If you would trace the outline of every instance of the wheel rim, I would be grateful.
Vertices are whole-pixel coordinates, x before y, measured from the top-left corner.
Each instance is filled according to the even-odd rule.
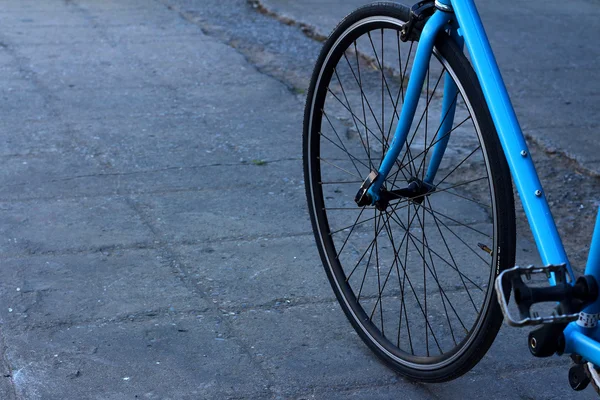
[[[400,156],[400,161],[389,175],[386,186],[393,189],[413,177],[423,178],[434,139],[441,112],[439,106],[437,123],[433,125],[435,104],[442,101],[435,96],[443,85],[443,72],[448,71],[458,85],[457,110],[452,137],[466,138],[466,123],[470,122],[472,133],[477,142],[475,148],[461,156],[468,146],[458,147],[452,165],[442,166],[435,181],[437,192],[425,198],[421,206],[410,201],[398,202],[383,213],[371,207],[359,208],[350,201],[370,169],[377,169],[391,138],[403,100],[406,77],[410,76],[411,56],[417,44],[404,51],[405,44],[399,44],[395,64],[386,66],[386,57],[392,47],[386,37],[398,37],[402,22],[388,17],[371,17],[353,25],[342,34],[328,55],[317,81],[308,128],[309,188],[318,239],[326,254],[326,267],[335,278],[337,288],[354,321],[370,341],[395,361],[412,368],[428,370],[446,366],[464,353],[480,327],[491,300],[494,265],[492,258],[474,245],[472,235],[479,235],[487,248],[497,249],[496,207],[485,148],[473,110],[452,69],[436,50],[431,63],[439,62],[438,70],[431,64],[420,103],[428,105],[416,113],[417,129],[409,134],[409,145]],[[467,220],[448,215],[448,211],[461,211],[456,205],[440,211],[440,205],[461,201],[485,210],[481,219]],[[464,272],[459,257],[451,249],[457,243],[480,264],[477,279]],[[390,328],[388,311],[383,307],[396,301],[396,329]],[[327,99],[320,108],[318,97],[323,81],[327,82]],[[468,320],[459,311],[465,304],[465,297],[474,311]],[[373,82],[378,70],[380,84],[376,96],[366,84]],[[486,177],[475,177],[472,170],[478,160]],[[413,278],[419,271],[414,265],[417,258],[421,260],[421,280]],[[471,230],[468,242],[461,240],[461,230]],[[439,269],[441,264],[454,273],[454,277]],[[421,314],[421,323],[414,322],[413,313]],[[472,187],[484,188],[473,198]],[[459,174],[464,178],[461,182],[449,179]],[[458,109],[468,114],[468,118],[460,118]],[[487,195],[487,205],[482,201],[481,191]],[[390,289],[392,280],[397,280],[395,291]],[[375,57],[365,55],[370,46]],[[326,147],[334,150],[324,158]],[[354,91],[346,84],[353,81],[355,85]],[[369,62],[374,63],[373,71],[368,71]],[[348,50],[336,54],[340,47]],[[327,69],[334,62],[337,67]],[[398,82],[394,88],[394,76]]]

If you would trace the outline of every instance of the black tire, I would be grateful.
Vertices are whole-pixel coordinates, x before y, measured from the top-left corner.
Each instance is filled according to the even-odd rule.
[[[457,113],[468,113],[474,134],[462,140],[469,124],[454,127],[446,155],[449,163],[465,154],[466,143],[479,144],[476,155],[453,170],[461,177],[474,176],[476,168],[486,172],[487,185],[480,180],[463,184],[470,188],[438,187],[422,204],[410,199],[382,212],[371,206],[360,208],[352,200],[360,185],[357,178],[365,179],[372,163],[375,168],[390,139],[387,127],[401,111],[399,96],[395,103],[388,82],[397,81],[401,93],[408,67],[403,67],[401,45],[398,41],[399,72],[384,64],[384,51],[388,54],[385,31],[397,32],[409,16],[409,8],[395,3],[375,3],[358,9],[344,19],[325,42],[315,67],[307,97],[304,117],[303,150],[305,184],[309,211],[317,245],[328,278],[342,308],[355,330],[372,351],[394,370],[410,379],[426,382],[441,382],[456,378],[470,370],[484,355],[492,343],[502,323],[502,315],[494,293],[494,279],[502,270],[514,266],[515,250],[515,212],[511,178],[499,140],[474,71],[464,55],[445,32],[437,38],[432,62],[440,62],[440,79],[431,93],[429,74],[435,74],[435,66],[430,64],[425,92],[426,122],[431,118],[428,109],[437,98],[435,94],[442,75],[447,71],[458,86]],[[395,185],[400,175],[423,175],[433,140],[428,144],[427,122],[425,125],[422,160],[410,151],[413,141],[403,151],[410,161],[398,163],[393,183],[391,172],[386,183],[388,189]],[[360,217],[365,212],[373,215],[373,239],[359,258],[369,233]],[[444,224],[440,213],[434,209],[434,202],[454,212],[456,225]],[[409,319],[422,314],[425,335],[413,337],[416,324],[411,328]],[[449,233],[460,229],[468,237],[460,254],[452,253],[451,248],[460,249],[462,245]],[[468,319],[458,314],[451,301],[462,303],[462,309],[470,309],[472,302],[476,314]],[[360,44],[367,35],[377,60],[363,54]],[[452,260],[444,269],[437,269],[435,263],[446,249]],[[473,242],[478,227],[491,241],[484,246]],[[395,245],[394,233],[403,229],[405,248]],[[381,61],[377,56],[373,36],[381,35]],[[370,100],[365,84],[377,84],[382,83]],[[342,85],[345,76],[359,88],[352,92]],[[355,277],[354,272],[365,264],[360,289]],[[396,315],[399,319],[397,337],[388,318]],[[393,105],[391,121],[385,119],[387,108],[387,96]],[[472,208],[456,205],[461,197],[475,203]],[[422,279],[409,271],[420,271],[421,264],[412,262],[420,254],[422,261]],[[353,113],[350,98],[353,93],[361,99],[354,102],[360,112]],[[407,208],[408,217],[405,225],[396,209]],[[323,180],[339,176],[353,175],[352,181]],[[435,345],[440,355],[431,355],[429,339],[435,339]],[[397,276],[398,289],[389,289],[386,285]],[[352,213],[356,207],[357,218],[340,216],[343,212]],[[348,149],[360,149],[361,144],[365,153],[357,156]],[[467,279],[472,270],[482,284]],[[382,268],[385,256],[390,261],[389,272]],[[335,238],[338,233],[345,233],[349,230],[344,242]],[[374,286],[373,295],[365,295],[369,282]],[[388,304],[398,312],[383,311],[384,301]],[[340,135],[335,126],[347,127],[346,135]],[[425,232],[428,227],[437,241],[430,241]],[[421,229],[411,228],[417,215]],[[371,106],[381,99],[381,111]],[[480,257],[486,267],[474,266]],[[438,308],[426,308],[430,304],[437,300]],[[422,307],[420,287],[426,300]],[[444,335],[436,338],[434,327]],[[337,116],[346,111],[351,118]],[[388,237],[380,249],[378,241]],[[379,146],[381,142],[381,154],[372,149]],[[471,221],[471,214],[483,215]],[[373,124],[381,113],[381,123]],[[369,266],[376,256],[377,266]],[[450,279],[460,279],[451,287]],[[335,132],[325,136],[324,129]],[[464,274],[459,268],[471,268]],[[439,287],[431,289],[432,280]],[[342,230],[344,219],[349,226]],[[449,342],[450,350],[441,347]],[[464,338],[457,336],[464,330]],[[489,197],[489,205],[483,201]]]

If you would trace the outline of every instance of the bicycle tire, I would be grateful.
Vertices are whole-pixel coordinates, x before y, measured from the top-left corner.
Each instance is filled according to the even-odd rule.
[[[501,271],[514,265],[515,251],[515,215],[511,176],[496,131],[475,73],[463,53],[444,31],[436,38],[434,56],[451,76],[457,85],[465,106],[470,113],[488,176],[491,206],[490,217],[493,221],[493,242],[489,266],[489,277],[485,278],[486,291],[482,301],[481,308],[473,323],[473,328],[449,353],[444,353],[440,347],[441,356],[430,356],[429,346],[425,355],[416,355],[410,343],[412,355],[400,347],[403,309],[400,304],[400,325],[398,329],[398,347],[384,335],[384,311],[381,309],[381,327],[369,319],[368,311],[360,302],[361,293],[350,285],[346,270],[340,261],[342,250],[334,242],[330,221],[332,217],[326,205],[327,200],[343,196],[343,189],[336,191],[329,196],[324,195],[323,171],[331,171],[330,165],[323,162],[322,146],[331,142],[324,142],[322,129],[328,121],[333,129],[335,124],[345,120],[332,118],[333,124],[325,113],[326,100],[334,93],[329,87],[336,75],[340,87],[343,83],[338,75],[339,64],[344,56],[348,62],[347,54],[353,43],[360,77],[360,66],[363,61],[358,55],[357,39],[367,31],[372,44],[370,32],[381,30],[381,61],[383,61],[384,43],[384,29],[399,30],[408,19],[410,8],[396,3],[374,3],[358,9],[347,16],[334,30],[325,42],[315,66],[307,96],[304,118],[303,143],[303,158],[306,192],[310,216],[317,246],[328,278],[339,303],[356,332],[372,351],[391,368],[409,379],[426,382],[441,382],[453,379],[465,373],[478,363],[490,347],[501,325],[503,317],[495,297],[493,280]],[[395,247],[390,228],[386,227],[392,247],[400,286],[399,252]],[[371,164],[371,145],[365,146],[361,128],[352,114],[358,135]],[[382,86],[382,110],[385,111],[383,82],[387,72],[380,62]],[[353,71],[363,104],[367,96]],[[428,330],[428,315],[420,307],[425,320],[425,336],[432,334]],[[402,287],[402,301],[408,325],[407,301]],[[379,299],[374,305],[382,309],[383,297],[379,281]],[[444,296],[451,301],[438,281],[441,302],[444,303]],[[366,115],[363,124],[366,139],[370,134]],[[348,157],[358,172],[358,158]],[[385,132],[382,128],[382,153],[386,146]],[[371,256],[366,264],[364,276],[369,272],[369,262],[375,250],[371,249]],[[341,247],[345,248],[359,218]],[[400,88],[405,83],[400,62]],[[378,226],[375,221],[375,245],[370,247],[377,247]],[[425,284],[428,278],[424,260],[423,271]],[[381,268],[378,262],[376,269],[378,281]],[[425,285],[425,310],[427,310],[427,289]],[[418,209],[416,204],[409,204],[407,209]],[[446,310],[446,317],[451,330],[452,323]],[[398,165],[398,172],[405,168],[401,161]],[[418,314],[419,310],[415,308],[409,315]],[[426,91],[427,108],[431,102]],[[428,155],[426,151],[422,161],[423,166]],[[410,245],[407,239],[406,250],[408,255]],[[352,185],[358,191],[360,183]],[[378,217],[375,210],[375,218],[383,219],[382,214]],[[407,264],[403,274],[407,278]],[[420,299],[415,292],[416,304]],[[435,263],[430,250],[431,263]],[[400,43],[397,51],[400,59]],[[427,218],[423,210],[423,222]],[[423,235],[423,247],[427,241]],[[462,279],[461,273],[457,268],[458,276]],[[345,150],[342,139],[337,136]],[[406,233],[410,235],[411,224]],[[410,341],[410,327],[407,327],[408,333]],[[427,144],[426,132],[424,148]],[[423,258],[427,258],[423,248]],[[428,266],[430,274],[435,275]],[[365,282],[363,277],[361,291]],[[439,235],[443,237],[441,229]]]

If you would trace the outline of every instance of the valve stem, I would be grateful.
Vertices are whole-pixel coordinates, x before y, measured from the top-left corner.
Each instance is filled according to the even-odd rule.
[[[489,254],[490,256],[492,255],[492,251],[489,247],[484,244],[480,243],[478,243],[478,247]]]

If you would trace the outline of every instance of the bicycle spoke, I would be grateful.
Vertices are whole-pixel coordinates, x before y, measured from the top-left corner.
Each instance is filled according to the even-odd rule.
[[[353,269],[350,275],[346,277],[346,282],[348,282],[351,276],[354,272],[354,271],[358,266],[366,254],[366,253],[369,249],[374,243],[377,236],[370,242],[370,243],[367,247],[367,249],[363,253],[359,260]],[[367,222],[372,220],[376,218],[377,217],[372,217],[368,219],[361,222]],[[402,209],[408,205],[403,205],[404,206],[398,208]],[[337,257],[339,258],[339,252]],[[378,234],[380,233],[381,229],[380,230]]]
[[[491,205],[487,205],[480,202],[476,200],[460,194],[450,191],[446,191],[446,193],[469,201],[477,204],[483,207],[485,207],[491,209],[492,207]]]
[[[318,182],[319,185],[323,185],[340,184],[362,184],[362,181],[327,181],[325,182],[321,181],[323,182]]]
[[[397,341],[397,346],[400,347],[400,341],[403,312],[406,319],[407,330],[410,348],[411,348],[411,352],[414,356],[414,351],[412,343],[412,339],[410,333],[410,328],[408,320],[408,315],[406,311],[406,305],[404,301],[404,292],[407,274],[406,271],[406,258],[405,259],[405,263],[402,267],[403,271],[403,276],[401,281],[400,276],[400,272],[398,268],[398,264],[401,263],[399,256],[399,252],[394,244],[393,232],[390,228],[388,222],[387,230],[394,252],[396,273],[398,277],[398,282],[400,289],[400,297],[401,301],[400,305]],[[408,235],[405,233],[398,249],[402,249],[402,245]],[[408,246],[406,246],[406,257],[408,250]]]
[[[355,161],[357,161],[364,166],[369,170],[371,168],[359,159],[355,157],[346,150],[345,147],[342,147],[337,144],[332,140],[321,132],[320,136],[324,138],[335,146],[342,150],[343,151],[345,151],[349,158],[352,163],[357,171],[357,172],[360,176],[360,171],[356,165]],[[337,132],[336,135],[337,137]]]
[[[434,219],[440,223],[441,224],[460,241],[475,255],[481,260],[483,261],[485,265],[489,265],[490,261],[483,258],[477,251],[472,248],[457,234],[447,225],[442,221],[438,218],[436,217],[435,212],[430,212],[430,213]]]
[[[327,90],[353,117],[354,118],[356,118],[356,122],[360,123],[369,132],[380,142],[378,143],[382,143],[378,136],[370,129],[367,127],[366,123],[359,119],[358,118],[341,100],[328,88]]]
[[[429,327],[429,329],[432,329],[429,323],[427,315],[423,308],[423,307],[419,299],[415,289],[410,279],[406,273],[406,265],[402,266],[404,271],[406,279],[413,294],[415,298],[417,304],[426,321],[426,323]],[[441,353],[443,352],[436,337],[432,331],[432,335]],[[392,215],[386,211],[386,213],[388,216],[388,223]],[[409,225],[409,229],[411,224],[414,220],[414,216]],[[408,241],[407,243],[407,252],[408,250]],[[396,211],[392,209],[392,212]],[[403,303],[405,307],[405,302],[403,302]],[[405,318],[408,318],[407,314]],[[412,343],[411,348],[412,350]],[[404,299],[404,297],[401,298]],[[414,349],[413,352],[414,355]]]
[[[305,181],[314,186],[308,195],[317,196],[309,204],[321,253],[328,259],[328,276],[352,324],[367,329],[369,346],[393,353],[408,363],[439,368],[443,362],[455,363],[455,355],[466,360],[464,351],[473,344],[465,339],[473,334],[479,336],[490,329],[489,322],[479,325],[480,314],[489,312],[492,273],[497,259],[482,252],[472,242],[478,237],[489,243],[489,239],[496,243],[496,202],[489,200],[489,189],[497,177],[491,173],[497,164],[484,147],[488,148],[489,122],[475,119],[472,103],[473,84],[457,80],[467,75],[456,69],[456,61],[444,56],[449,46],[438,42],[428,64],[422,65],[423,83],[418,94],[419,103],[402,147],[382,185],[382,189],[389,192],[407,188],[412,180],[424,181],[435,150],[436,154],[441,145],[449,147],[441,159],[431,192],[402,197],[390,195],[388,202],[358,208],[354,203],[354,196],[369,171],[378,171],[394,139],[406,99],[406,85],[412,74],[415,42],[410,40],[404,45],[400,38],[401,26],[391,32],[390,24],[373,21],[364,26],[348,28],[352,35],[334,43],[336,50],[330,50],[319,73],[316,88],[311,88],[312,122],[305,125],[316,142],[312,147],[305,139],[305,149],[312,164],[305,164],[305,172],[314,175]],[[456,95],[444,98],[441,94],[446,86],[445,76],[459,85]]]
[[[404,271],[404,277],[407,280],[415,298],[421,309],[425,318],[427,318],[425,312],[424,312],[413,285],[410,279],[406,273],[406,258],[403,266],[398,258],[397,261],[400,263]],[[379,298],[384,290],[392,270],[393,264],[386,277],[383,287],[379,287]],[[384,223],[386,227],[386,232],[387,230],[391,236],[391,229],[389,226],[389,219],[391,218],[391,214],[386,211],[388,218]],[[408,236],[408,233],[412,224],[416,216],[416,215],[410,220],[408,230],[406,230],[405,235],[400,245],[401,248],[402,244]],[[377,302],[373,308],[372,314],[376,308],[378,304]],[[406,248],[408,252],[408,244]],[[392,211],[396,211],[394,208]],[[408,318],[408,316],[405,317]]]
[[[437,227],[438,231],[448,253],[457,271],[460,271],[446,240],[440,227],[437,217],[433,214],[431,214]],[[474,307],[476,312],[479,313],[479,311],[467,287],[461,274],[458,272],[458,276],[470,300]],[[432,208],[429,198],[427,200]]]
[[[359,129],[357,121],[360,121],[356,115],[352,110],[348,99],[337,71],[334,71],[339,84],[343,95],[346,101],[347,108],[350,113],[362,145],[370,162],[370,152],[367,148],[360,134],[360,129]],[[333,127],[328,117],[327,118],[329,124]],[[366,118],[364,123],[366,127]],[[324,111],[323,110],[323,114],[326,115]],[[337,131],[336,134],[337,136]]]
[[[382,154],[382,158],[387,148],[387,141],[389,138],[389,132],[387,137],[384,136],[383,131],[383,121],[381,127],[370,104],[362,88],[362,79],[360,75],[360,70],[359,66],[358,53],[355,47],[355,52],[357,55],[357,68],[359,75],[357,77],[346,55],[344,54],[345,59],[355,80],[359,87],[361,94],[361,100],[363,108],[363,118],[365,122],[364,124],[366,132],[365,134],[367,141],[367,146],[369,146],[368,135],[369,131],[378,141],[383,147]],[[367,118],[366,117],[366,113],[364,108],[365,100],[371,115],[375,121],[382,134],[382,139],[379,139],[372,130],[368,129],[366,125]],[[384,109],[383,102],[383,97],[382,100],[382,114]],[[370,147],[368,147],[369,151],[369,160],[370,158]],[[397,159],[395,163],[399,165]],[[356,48],[356,43],[354,43],[354,44]],[[397,111],[395,111],[397,117]],[[383,113],[382,115],[382,121],[383,119]],[[335,94],[331,93],[336,97]]]
[[[444,288],[442,287],[437,275],[432,255],[432,250],[428,243],[425,233],[425,220],[424,222],[425,215],[425,211],[423,207],[423,221],[418,217],[420,223],[423,234],[423,241],[422,245],[423,249],[423,253],[420,255],[424,261],[424,265],[427,265],[428,270],[432,275],[438,287],[442,301],[444,303],[444,296],[448,302],[448,304],[458,319],[466,333],[468,333],[468,330],[465,326],[449,298],[448,297]],[[431,267],[427,264],[425,254],[425,249],[427,249],[432,263]]]
[[[397,256],[397,252],[393,244],[393,240],[391,232],[389,225],[389,216],[388,220],[384,222],[384,227],[392,245],[394,250],[395,258],[386,275],[386,277],[382,285],[379,286],[379,296],[380,298],[387,285],[390,276],[395,264],[398,260]],[[407,237],[407,233],[405,233],[401,242],[399,247],[401,247]],[[377,301],[372,310],[371,315],[374,313],[379,301]],[[397,264],[396,267],[397,269]]]
[[[354,229],[356,226],[356,224],[360,218],[366,208],[363,207],[360,212],[355,221],[354,225],[353,225],[351,230],[344,241],[344,242],[341,248],[337,253],[336,255],[336,259],[339,259],[339,256],[343,250],[350,237],[354,231]],[[355,210],[356,210],[356,208],[352,208]]]
[[[410,148],[415,138],[419,128],[425,116],[425,114],[428,109],[430,104],[433,99],[433,95],[441,81],[441,76],[444,74],[441,74],[437,81],[435,86],[431,97],[430,98],[426,92],[426,100],[427,98],[425,109],[421,115],[418,122],[416,127],[414,130],[410,140],[407,145],[405,143],[406,150],[401,160],[400,159],[400,164],[403,164],[406,156],[409,156],[411,168],[411,172],[417,175],[411,175],[416,177],[419,172],[414,164],[415,160],[419,157],[419,155],[424,153],[423,151],[416,156],[412,156]]]
[[[366,95],[362,89],[362,85],[360,88],[361,94],[361,96],[364,96],[364,99],[375,121],[380,132],[384,132],[383,131],[375,115]],[[334,70],[335,73],[339,83],[341,88],[341,83],[338,76],[337,75],[337,71]],[[349,65],[353,76],[355,76],[354,71],[350,65],[350,63]],[[328,91],[335,96],[332,91],[328,88]],[[345,93],[342,87],[342,91],[345,97]],[[346,56],[346,60],[349,64],[349,60],[348,60]],[[349,108],[349,110],[353,115],[353,113]],[[356,81],[356,76],[355,79]]]
[[[427,106],[425,110],[425,134],[423,144],[424,151],[426,150],[427,144],[429,120],[429,107]],[[427,69],[426,88],[426,93],[429,93],[430,73],[430,68]],[[426,151],[423,157],[422,163],[425,164],[427,156],[427,155]],[[421,176],[421,180],[424,181],[425,168],[424,170],[424,167]],[[441,79],[441,74],[440,76],[440,81]],[[432,96],[433,98],[433,93]]]
[[[443,178],[438,182],[438,185],[442,183],[455,171],[474,154],[477,150],[481,149],[481,145],[479,145],[457,165]]]
[[[376,233],[375,248],[376,262],[376,266],[378,286],[378,290],[379,294],[377,302],[379,302],[381,328],[381,332],[384,337],[385,333],[383,317],[383,301],[381,295],[382,291],[381,290],[381,279],[379,259],[379,250],[377,238],[379,236],[377,230],[378,224],[381,220],[381,217],[377,222],[374,227],[374,232]],[[377,211],[378,210],[374,209],[375,214],[377,215]],[[372,320],[372,315],[371,318]]]
[[[448,216],[441,212],[430,209],[425,206],[421,205],[423,207],[427,210],[429,210],[432,214],[436,214],[448,219],[454,222],[458,225],[462,226],[480,234],[487,237],[491,239],[493,239],[491,236],[485,233],[470,226],[460,222]]]
[[[450,267],[455,270],[460,274],[478,289],[483,292],[484,290],[471,279],[466,275],[461,272],[456,268],[449,262],[432,249],[431,248],[432,253],[438,257],[442,261]],[[396,213],[392,212],[396,217],[392,216],[391,220],[395,221],[399,227],[404,230],[408,230],[404,225],[401,220],[397,219],[398,217]],[[413,234],[409,232],[408,235],[414,240],[420,243],[420,240],[413,235]]]
[[[371,164],[371,168],[374,169],[374,165],[371,161],[371,157],[369,139],[368,131],[366,128],[366,122],[367,122],[365,106],[365,97],[363,96],[362,85],[362,80],[360,72],[360,64],[358,56],[358,52],[357,48],[356,41],[354,41],[354,47],[356,58],[357,67],[359,88],[361,92],[361,102],[363,113],[363,119],[365,122],[365,136],[367,143],[367,147],[368,157]],[[346,60],[348,63],[350,65],[349,61],[346,56]],[[351,67],[352,72],[354,76],[354,73]],[[344,55],[345,57],[345,52]]]
[[[360,176],[356,175],[337,165],[332,163],[329,161],[321,157],[319,157],[319,160],[322,161],[350,175],[359,179],[361,178]]]
[[[376,217],[372,217],[362,221],[354,223],[353,225],[350,225],[340,229],[338,229],[334,231],[329,233],[330,236],[332,236],[335,234],[350,228],[353,228],[357,226],[365,223],[370,221],[374,219]]]

